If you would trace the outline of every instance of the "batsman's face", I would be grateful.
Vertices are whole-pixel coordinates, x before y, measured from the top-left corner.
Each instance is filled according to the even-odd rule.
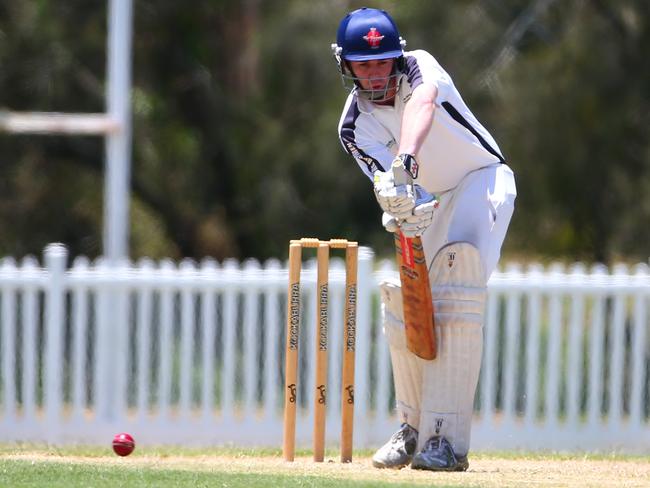
[[[372,91],[384,90],[389,82],[389,78],[393,71],[393,66],[395,61],[392,57],[388,59],[382,59],[362,61],[350,61],[349,64],[351,69],[364,90],[374,90]]]

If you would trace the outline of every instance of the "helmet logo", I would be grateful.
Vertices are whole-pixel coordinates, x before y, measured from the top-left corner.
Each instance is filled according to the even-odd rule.
[[[367,41],[369,45],[373,50],[379,47],[381,41],[384,37],[375,27],[371,27],[369,32],[362,38]]]

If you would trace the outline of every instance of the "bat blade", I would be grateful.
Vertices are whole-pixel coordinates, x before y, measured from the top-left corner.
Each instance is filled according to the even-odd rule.
[[[430,360],[435,359],[437,352],[433,307],[429,278],[421,238],[407,238],[400,232],[396,232],[395,236],[396,254],[400,275],[403,303],[405,329],[407,346],[409,350],[422,359]]]

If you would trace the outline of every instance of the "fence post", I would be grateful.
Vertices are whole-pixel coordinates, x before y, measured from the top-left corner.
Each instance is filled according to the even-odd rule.
[[[521,369],[519,362],[520,331],[521,327],[520,321],[521,293],[516,290],[509,291],[505,302],[506,306],[505,315],[505,333],[503,338],[505,345],[501,353],[503,356],[503,377],[502,384],[503,389],[502,410],[504,421],[514,424],[516,420],[517,386]],[[521,267],[518,264],[512,263],[507,266],[506,271],[513,279],[521,279],[522,273]]]
[[[633,310],[632,329],[631,352],[632,356],[630,370],[632,374],[630,392],[629,423],[630,432],[638,432],[642,426],[644,397],[643,399],[645,368],[645,350],[647,346],[647,295],[642,292],[641,288],[648,277],[648,265],[644,264],[639,264],[635,267],[634,274],[632,279],[635,284],[635,291],[633,295]]]
[[[111,352],[110,356],[113,363],[106,371],[110,376],[106,378],[106,384],[109,389],[107,395],[109,408],[107,419],[117,424],[121,423],[126,416],[128,407],[128,394],[127,396],[129,368],[133,359],[129,352],[130,330],[129,294],[128,287],[123,285],[129,278],[129,270],[132,264],[126,259],[109,261],[109,273],[114,276],[108,288],[108,305],[111,313],[107,328],[110,333],[111,344],[110,348]]]
[[[243,323],[243,351],[245,358],[244,364],[243,381],[243,411],[245,416],[254,418],[257,405],[257,393],[258,373],[257,368],[259,357],[260,345],[258,344],[260,340],[258,311],[259,301],[259,290],[255,284],[248,284],[245,288],[244,298]],[[244,274],[249,277],[262,275],[259,263],[256,260],[250,259],[244,263]],[[257,278],[254,283],[258,283],[261,279]]]
[[[589,375],[587,407],[588,411],[587,417],[590,430],[595,431],[601,429],[602,417],[602,401],[604,392],[603,373],[604,362],[603,357],[605,334],[606,295],[607,291],[604,290],[595,294],[595,298],[591,312],[591,320],[589,326],[590,337],[589,338]],[[608,270],[602,265],[596,265],[589,271],[592,278],[603,280],[603,282]]]
[[[239,286],[228,286],[224,288],[223,299],[222,342],[222,349],[220,353],[222,357],[221,368],[221,381],[220,405],[221,419],[227,422],[231,422],[235,412],[235,381],[236,367],[235,363],[237,356],[236,346],[237,310],[237,296],[240,291]],[[235,282],[239,274],[239,269],[237,261],[233,259],[227,259],[223,266],[223,272],[229,283]]]
[[[279,315],[282,305],[280,295],[286,280],[280,277],[282,269],[279,260],[274,259],[266,262],[264,267],[266,276],[265,282],[264,329],[264,394],[264,418],[270,422],[276,422],[279,416],[278,399],[284,388],[281,375],[278,370],[277,366],[280,362],[278,345],[280,341],[283,321]]]
[[[152,286],[143,283],[156,272],[153,261],[147,258],[142,258],[137,265],[137,275],[141,277],[143,282],[137,293],[137,382],[136,395],[137,417],[141,422],[148,415],[152,387],[150,366],[155,340],[152,340],[154,291]]]
[[[162,425],[169,420],[172,403],[174,339],[173,334],[175,316],[174,307],[174,290],[173,285],[177,270],[171,260],[165,258],[160,265],[160,274],[162,284],[160,298],[160,319],[158,345],[158,415],[157,419]]]
[[[214,416],[215,394],[215,367],[216,349],[215,345],[216,331],[216,312],[215,307],[216,301],[215,290],[211,287],[206,286],[202,291],[201,304],[201,351],[203,372],[202,376],[201,395],[202,414],[203,422],[208,426],[213,420]],[[219,272],[215,260],[207,259],[202,262],[201,268],[201,272],[206,279],[211,278]]]
[[[582,288],[577,286],[571,301],[568,337],[568,347],[566,359],[567,364],[566,395],[566,423],[571,428],[577,427],[580,422],[580,403],[583,355],[584,316],[585,293]],[[569,278],[573,283],[580,284],[584,281],[585,267],[582,263],[576,263],[571,268]]]
[[[45,373],[44,398],[46,435],[48,442],[54,442],[58,436],[57,428],[60,424],[62,392],[61,387],[62,383],[63,355],[63,334],[65,281],[65,271],[67,256],[67,250],[62,244],[54,243],[47,246],[44,252],[46,267],[48,271],[48,285],[45,291]]]
[[[483,349],[480,385],[481,397],[481,420],[484,425],[493,425],[496,407],[497,375],[497,361],[498,320],[499,298],[498,292],[494,291],[491,292],[488,287],[487,303],[486,306],[484,330],[484,345]]]
[[[549,321],[548,342],[546,352],[546,382],[544,394],[544,404],[545,426],[549,431],[557,429],[560,418],[560,400],[561,376],[562,334],[563,320],[562,293],[555,288],[551,292],[549,300]],[[549,270],[549,277],[557,282],[565,273],[564,266],[560,263],[554,263]]]
[[[84,417],[84,410],[86,406],[86,387],[88,364],[86,353],[88,334],[88,301],[89,291],[86,285],[77,284],[72,291],[72,311],[73,316],[72,325],[72,353],[71,357],[72,377],[72,416],[78,422],[82,422]],[[87,276],[89,269],[88,259],[84,257],[79,257],[74,260],[73,271],[76,276]]]
[[[36,423],[36,404],[37,400],[36,393],[37,378],[38,374],[36,357],[37,351],[38,311],[38,296],[39,290],[36,285],[32,285],[25,290],[23,300],[23,308],[22,327],[23,331],[22,346],[22,353],[23,375],[22,381],[23,393],[24,419],[32,423]],[[22,270],[27,274],[36,275],[40,270],[40,266],[34,257],[29,256],[23,262]]]
[[[525,404],[525,415],[524,420],[528,429],[532,429],[537,422],[538,410],[538,399],[540,380],[539,364],[540,350],[541,323],[542,307],[542,298],[540,290],[543,286],[542,284],[543,276],[543,266],[536,264],[532,264],[527,271],[527,280],[536,284],[535,288],[529,293],[528,300],[526,340],[526,369]]]
[[[10,285],[3,286],[1,303],[2,313],[0,324],[0,329],[2,332],[0,355],[2,362],[0,366],[0,376],[2,380],[0,387],[2,391],[2,403],[4,403],[4,419],[9,425],[15,421],[16,413],[16,354],[15,350],[16,346],[16,291],[14,287]],[[18,274],[15,262],[12,258],[4,258],[2,264],[2,269],[5,274]]]
[[[109,322],[110,307],[109,296],[110,285],[100,282],[97,287],[95,297],[95,318],[93,367],[94,371],[92,395],[96,422],[106,423],[110,415],[110,385],[106,383],[111,381],[110,375],[112,371],[111,366],[111,345],[112,340]],[[95,261],[95,267],[100,276],[104,277],[108,275],[108,265],[102,257]]]
[[[179,412],[184,421],[190,418],[193,401],[193,382],[194,350],[195,304],[195,291],[191,286],[193,280],[192,278],[196,273],[196,267],[194,262],[189,259],[184,259],[181,263],[179,268],[181,280],[184,285],[180,294],[180,302],[181,306],[180,315],[181,326],[180,337],[180,343],[179,402]]]
[[[612,431],[620,430],[622,424],[623,410],[625,352],[626,318],[627,297],[623,291],[613,293],[613,307],[609,321],[609,339],[611,343],[610,355],[608,359],[609,364],[608,401],[608,425]],[[619,264],[614,267],[612,274],[619,280],[625,282],[629,282],[627,265]]]

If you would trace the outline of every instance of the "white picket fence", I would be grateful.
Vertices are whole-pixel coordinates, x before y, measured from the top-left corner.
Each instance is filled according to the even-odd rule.
[[[0,441],[43,441],[55,443],[106,443],[116,431],[130,431],[141,444],[238,445],[281,446],[287,271],[280,261],[236,263],[151,262],[147,260],[115,266],[78,258],[68,270],[66,248],[53,243],[45,251],[43,268],[31,257],[18,262],[6,257],[0,264]],[[493,275],[489,287],[483,365],[477,398],[472,444],[475,449],[504,449],[650,452],[650,342],[648,308],[650,276],[647,266],[584,269],[577,265],[568,270],[533,266],[523,270],[513,266]],[[379,321],[378,281],[395,272],[390,262],[375,263],[372,251],[361,247],[359,257],[355,414],[355,447],[373,447],[383,443],[397,425],[389,355]],[[303,269],[303,318],[301,326],[298,445],[310,446],[312,430],[313,350],[315,342],[314,262]],[[334,259],[330,271],[330,345],[327,437],[329,445],[336,445],[340,430],[339,401],[344,275],[343,262]]]

